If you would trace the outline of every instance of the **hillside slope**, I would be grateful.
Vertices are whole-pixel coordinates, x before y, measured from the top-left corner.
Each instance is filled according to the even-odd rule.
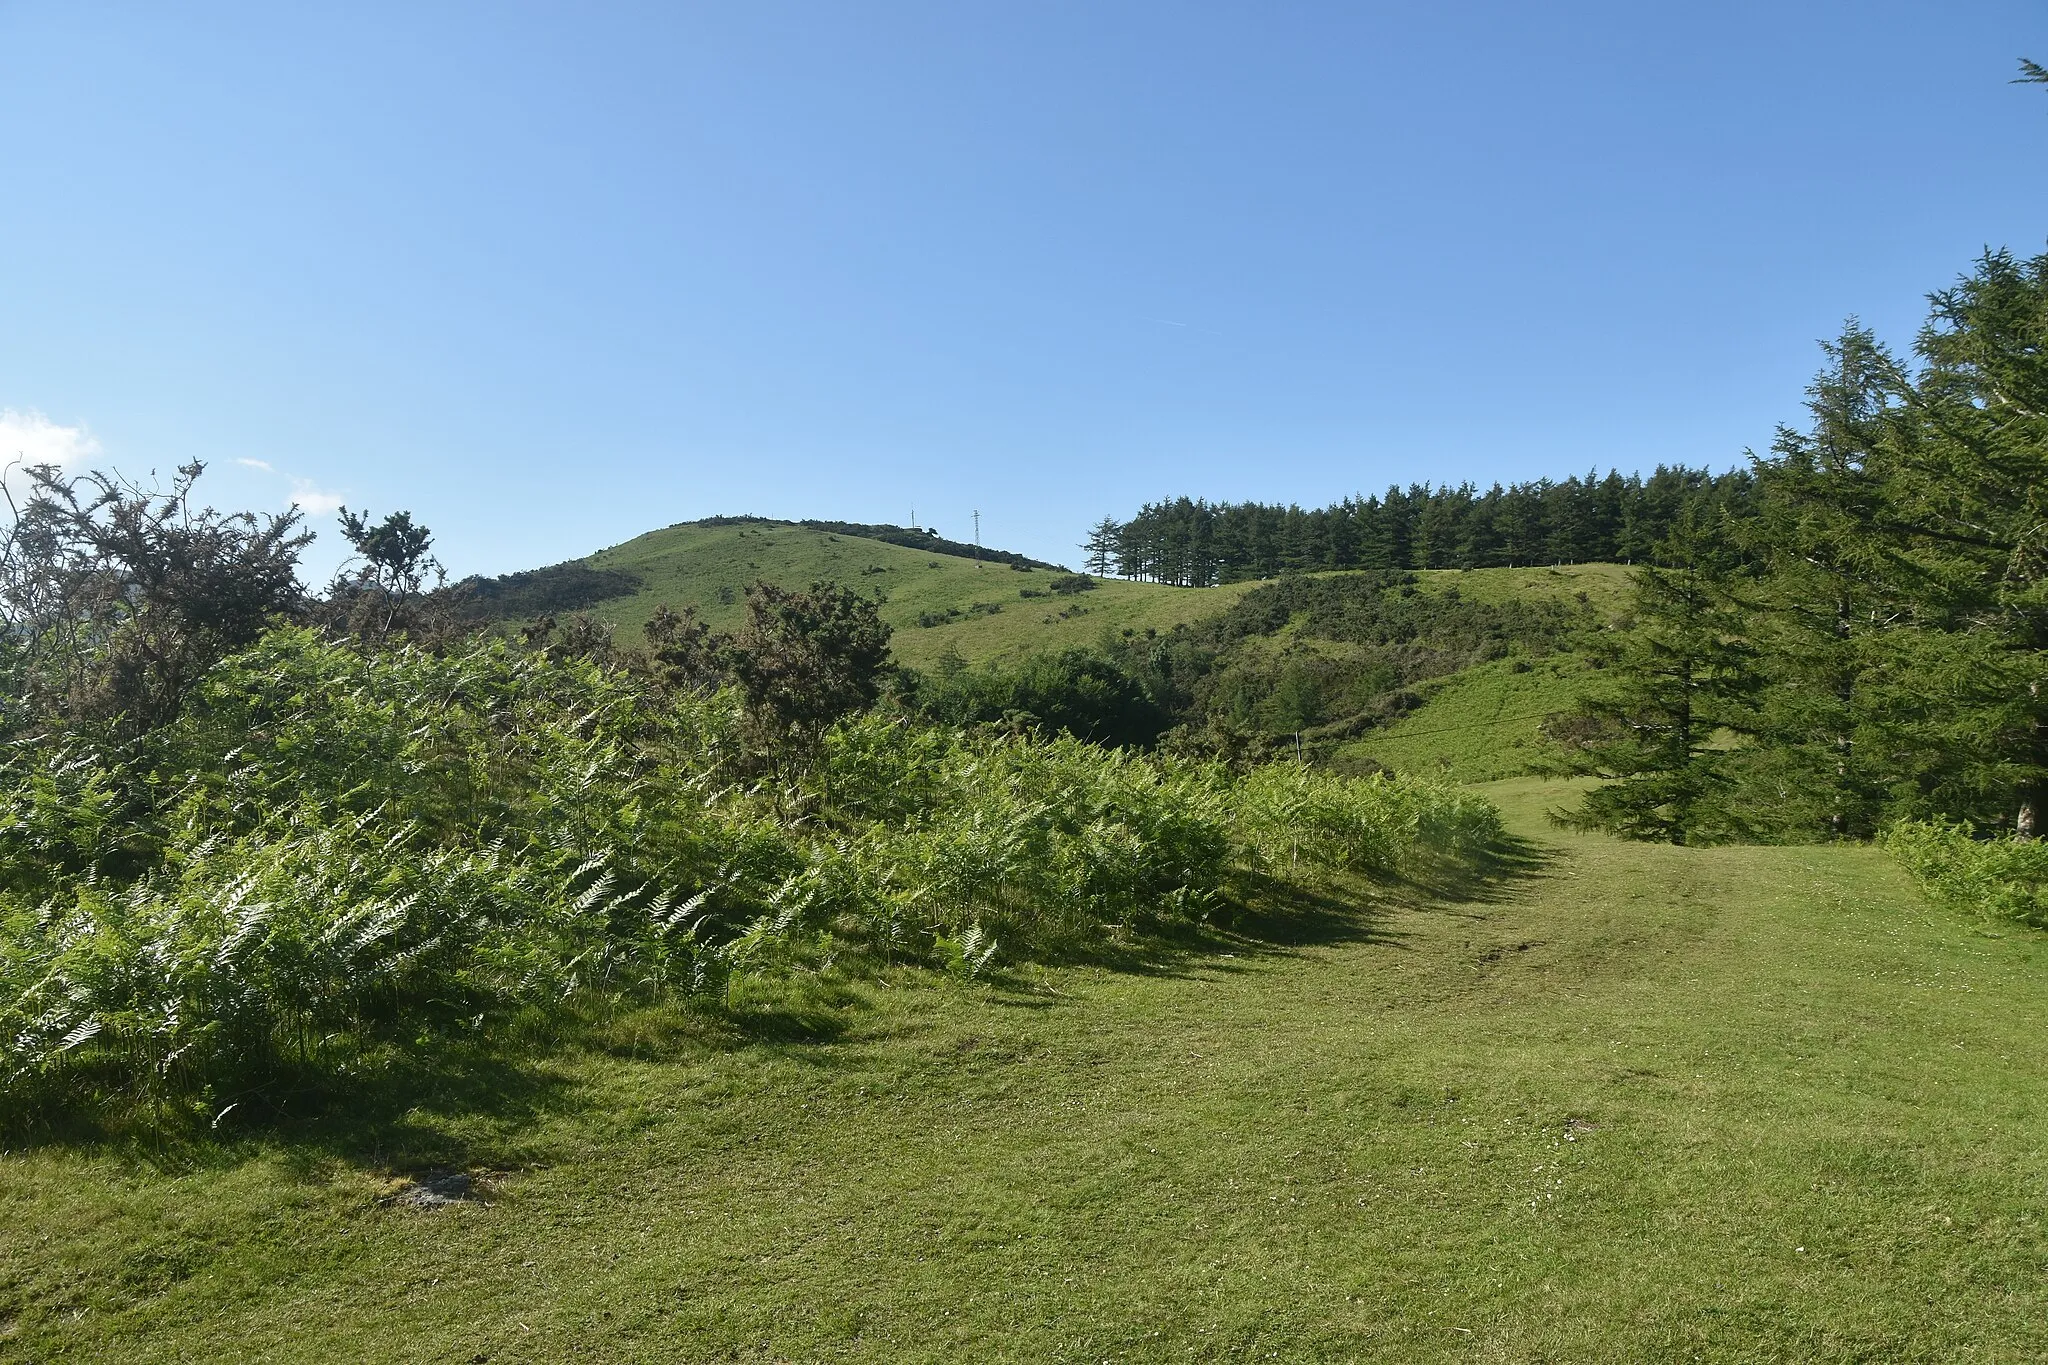
[[[474,583],[483,612],[511,620],[584,609],[632,641],[658,606],[693,607],[716,628],[730,629],[742,621],[744,589],[757,579],[797,588],[818,580],[842,582],[883,600],[882,617],[895,629],[893,648],[900,661],[925,668],[951,648],[971,662],[1010,661],[1031,653],[1093,644],[1105,630],[1163,631],[1218,615],[1260,582],[1250,581],[1199,590],[1104,578],[1089,592],[1061,596],[1049,588],[1061,571],[964,558],[798,523],[720,518],[662,528],[572,563]],[[1581,598],[1609,616],[1626,592],[1627,568],[1609,563],[1558,567],[1423,571],[1416,575],[1424,592],[1455,590],[1477,602]]]
[[[1587,602],[1603,619],[1613,619],[1625,609],[1630,590],[1631,566],[1614,563],[1588,563],[1566,565],[1462,570],[1438,569],[1416,571],[1424,591],[1442,591],[1453,587],[1471,600],[1497,603],[1512,600],[1574,600]]]
[[[1438,774],[1462,782],[1483,782],[1523,775],[1534,766],[1562,758],[1562,751],[1540,731],[1546,716],[1573,709],[1595,677],[1576,653],[1561,651],[1534,659],[1518,653],[1428,681],[1417,688],[1423,704],[1339,748],[1332,757],[1341,768],[1369,761],[1400,771]],[[1631,568],[1615,563],[1532,568],[1426,571],[1419,575],[1426,591],[1456,590],[1477,601],[1568,599],[1589,604],[1602,624],[1612,624],[1625,612],[1629,598]]]
[[[497,581],[512,588],[506,604],[536,609],[512,580],[540,579],[610,596],[584,607],[632,644],[657,606],[693,607],[717,629],[732,629],[742,621],[744,589],[758,579],[798,588],[817,580],[841,581],[882,600],[897,661],[927,670],[951,649],[970,662],[1012,662],[1034,653],[1094,645],[1106,632],[1166,632],[1220,615],[1261,583],[1254,581],[1197,590],[1105,578],[1089,591],[1061,596],[1050,589],[1060,572],[966,559],[796,523],[722,521],[677,525],[648,533],[567,566]],[[1555,752],[1537,730],[1543,716],[1573,706],[1586,673],[1569,654],[1534,660],[1497,660],[1429,682],[1417,689],[1421,705],[1331,753],[1342,764],[1366,760],[1405,770],[1440,771],[1465,782],[1512,776]],[[1614,563],[1468,570],[1424,570],[1414,575],[1422,592],[1488,603],[1557,601],[1586,603],[1600,620],[1611,621],[1626,608],[1629,568]],[[1298,646],[1289,627],[1274,637],[1240,646],[1253,654]]]
[[[1490,661],[1417,686],[1424,703],[1386,725],[1340,747],[1334,757],[1341,768],[1366,759],[1401,772],[1433,773],[1462,782],[1483,782],[1525,774],[1532,766],[1562,758],[1562,751],[1540,732],[1545,717],[1574,708],[1590,675],[1577,655],[1562,652],[1538,659],[1515,657]]]
[[[788,523],[686,524],[651,532],[583,560],[590,569],[634,575],[640,582],[637,591],[593,604],[588,610],[633,640],[658,606],[693,607],[716,628],[731,629],[742,620],[745,587],[760,579],[795,588],[830,579],[884,599],[881,614],[895,630],[892,647],[899,661],[927,668],[951,647],[970,661],[1013,659],[1036,651],[1088,645],[1106,630],[1166,630],[1222,611],[1252,584],[1198,590],[1104,579],[1091,591],[1057,596],[1048,586],[1061,574],[1044,568],[1016,569]]]

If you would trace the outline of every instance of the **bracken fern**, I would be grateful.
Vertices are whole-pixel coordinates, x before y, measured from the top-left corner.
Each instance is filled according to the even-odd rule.
[[[1240,873],[1302,867],[1384,874],[1417,853],[1468,854],[1499,833],[1491,806],[1443,787],[1378,777],[1352,781],[1286,764],[1247,775],[1090,745],[938,729],[874,713],[840,723],[803,775],[764,785],[735,697],[668,694],[631,675],[479,640],[440,654],[402,648],[371,653],[282,629],[214,668],[170,727],[121,746],[94,746],[78,735],[19,743],[0,760],[0,1096],[46,1104],[228,1097],[288,1067],[316,1073],[503,1015],[710,990],[738,975],[800,971],[853,954],[985,973],[998,959],[1066,951],[1135,925],[1208,915]]]

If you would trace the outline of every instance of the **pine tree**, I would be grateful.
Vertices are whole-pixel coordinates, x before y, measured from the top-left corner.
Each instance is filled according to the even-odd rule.
[[[2040,834],[2048,791],[2048,254],[2022,261],[2000,250],[1982,256],[1975,273],[1931,298],[1932,318],[1915,345],[1926,364],[1890,428],[1878,470],[1884,495],[1876,535],[1900,588],[1911,598],[1923,656],[1938,670],[1928,678],[1944,705],[1948,739],[1961,733],[1982,741],[1965,749],[1963,770],[1952,775],[1954,796],[1973,792],[2006,807],[2013,831],[2027,838]]]
[[[1608,780],[1587,794],[1578,810],[1555,817],[1570,827],[1604,829],[1632,838],[1685,843],[1718,841],[1747,833],[1745,823],[1729,804],[1731,753],[1722,730],[1741,721],[1757,683],[1755,659],[1740,633],[1740,617],[1730,594],[1731,565],[1725,550],[1725,532],[1711,512],[1689,507],[1662,548],[1660,565],[1639,568],[1635,582],[1634,621],[1603,649],[1610,685],[1604,694],[1584,701],[1576,721],[1574,771]]]
[[[1776,767],[1780,791],[1825,804],[1828,833],[1862,835],[1895,815],[1936,815],[2038,835],[2048,794],[2048,255],[2025,261],[1993,251],[1959,285],[1931,296],[1931,320],[1915,344],[1923,367],[1913,374],[1854,323],[1829,350],[1830,367],[1811,389],[1812,432],[1781,433],[1770,460],[1759,463],[1752,543],[1771,566],[1752,629],[1773,673],[1757,714],[1757,739]]]
[[[1760,690],[1753,726],[1759,747],[1751,802],[1772,814],[1777,832],[1796,836],[1869,837],[1883,817],[1900,774],[1901,750],[1883,715],[1890,707],[1886,661],[1896,654],[1893,626],[1902,613],[1871,535],[1882,490],[1875,472],[1900,387],[1900,370],[1871,333],[1851,323],[1839,341],[1826,347],[1831,364],[1809,387],[1810,430],[1779,429],[1771,459],[1757,461],[1758,513],[1737,526],[1740,541],[1767,571],[1749,598],[1748,634],[1769,666],[1769,684]]]
[[[1089,572],[1098,577],[1107,577],[1112,571],[1120,525],[1113,516],[1106,516],[1091,528],[1089,535],[1081,547],[1084,552],[1084,562]]]

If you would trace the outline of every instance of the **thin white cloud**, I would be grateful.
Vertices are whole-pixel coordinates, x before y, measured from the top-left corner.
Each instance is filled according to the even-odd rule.
[[[341,495],[320,490],[309,480],[294,478],[293,504],[309,515],[322,516],[335,512],[343,505],[345,498]]]
[[[277,477],[288,479],[294,490],[286,502],[309,516],[325,516],[338,510],[345,501],[345,496],[323,490],[312,480],[276,470],[272,462],[250,457],[236,457],[235,464]]]
[[[36,409],[0,408],[0,465],[17,461],[32,465],[47,464],[68,467],[88,461],[101,453],[100,444],[83,424],[69,426],[57,424]]]

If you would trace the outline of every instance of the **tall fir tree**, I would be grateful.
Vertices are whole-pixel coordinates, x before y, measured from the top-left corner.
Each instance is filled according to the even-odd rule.
[[[1119,524],[1113,516],[1106,516],[1095,524],[1081,547],[1084,553],[1084,563],[1088,572],[1098,577],[1107,577],[1114,569]]]
[[[1768,667],[1769,682],[1759,689],[1752,726],[1758,748],[1750,765],[1751,803],[1781,837],[1869,837],[1895,798],[1900,746],[1885,719],[1892,706],[1886,665],[1901,607],[1889,586],[1882,555],[1870,536],[1882,487],[1876,474],[1901,385],[1900,370],[1870,332],[1851,322],[1838,341],[1825,347],[1831,364],[1808,389],[1809,430],[1779,429],[1770,458],[1756,461],[1757,516],[1735,524],[1736,538],[1763,570],[1748,596],[1747,635]]]
[[[1999,250],[1984,255],[1972,275],[1931,297],[1931,318],[1915,346],[1924,363],[1883,452],[1879,540],[1912,604],[1924,654],[1949,739],[1969,738],[1950,798],[1976,797],[2023,838],[2041,834],[2048,794],[2048,254],[2022,260]]]
[[[1608,687],[1581,703],[1572,771],[1605,779],[1575,810],[1555,815],[1569,827],[1608,830],[1627,837],[1680,844],[1724,841],[1748,833],[1747,822],[1732,803],[1731,750],[1724,732],[1744,719],[1758,682],[1754,655],[1740,633],[1740,615],[1730,591],[1731,566],[1725,533],[1714,512],[1697,505],[1685,509],[1660,551],[1660,563],[1636,571],[1633,621],[1594,651],[1606,665]]]

